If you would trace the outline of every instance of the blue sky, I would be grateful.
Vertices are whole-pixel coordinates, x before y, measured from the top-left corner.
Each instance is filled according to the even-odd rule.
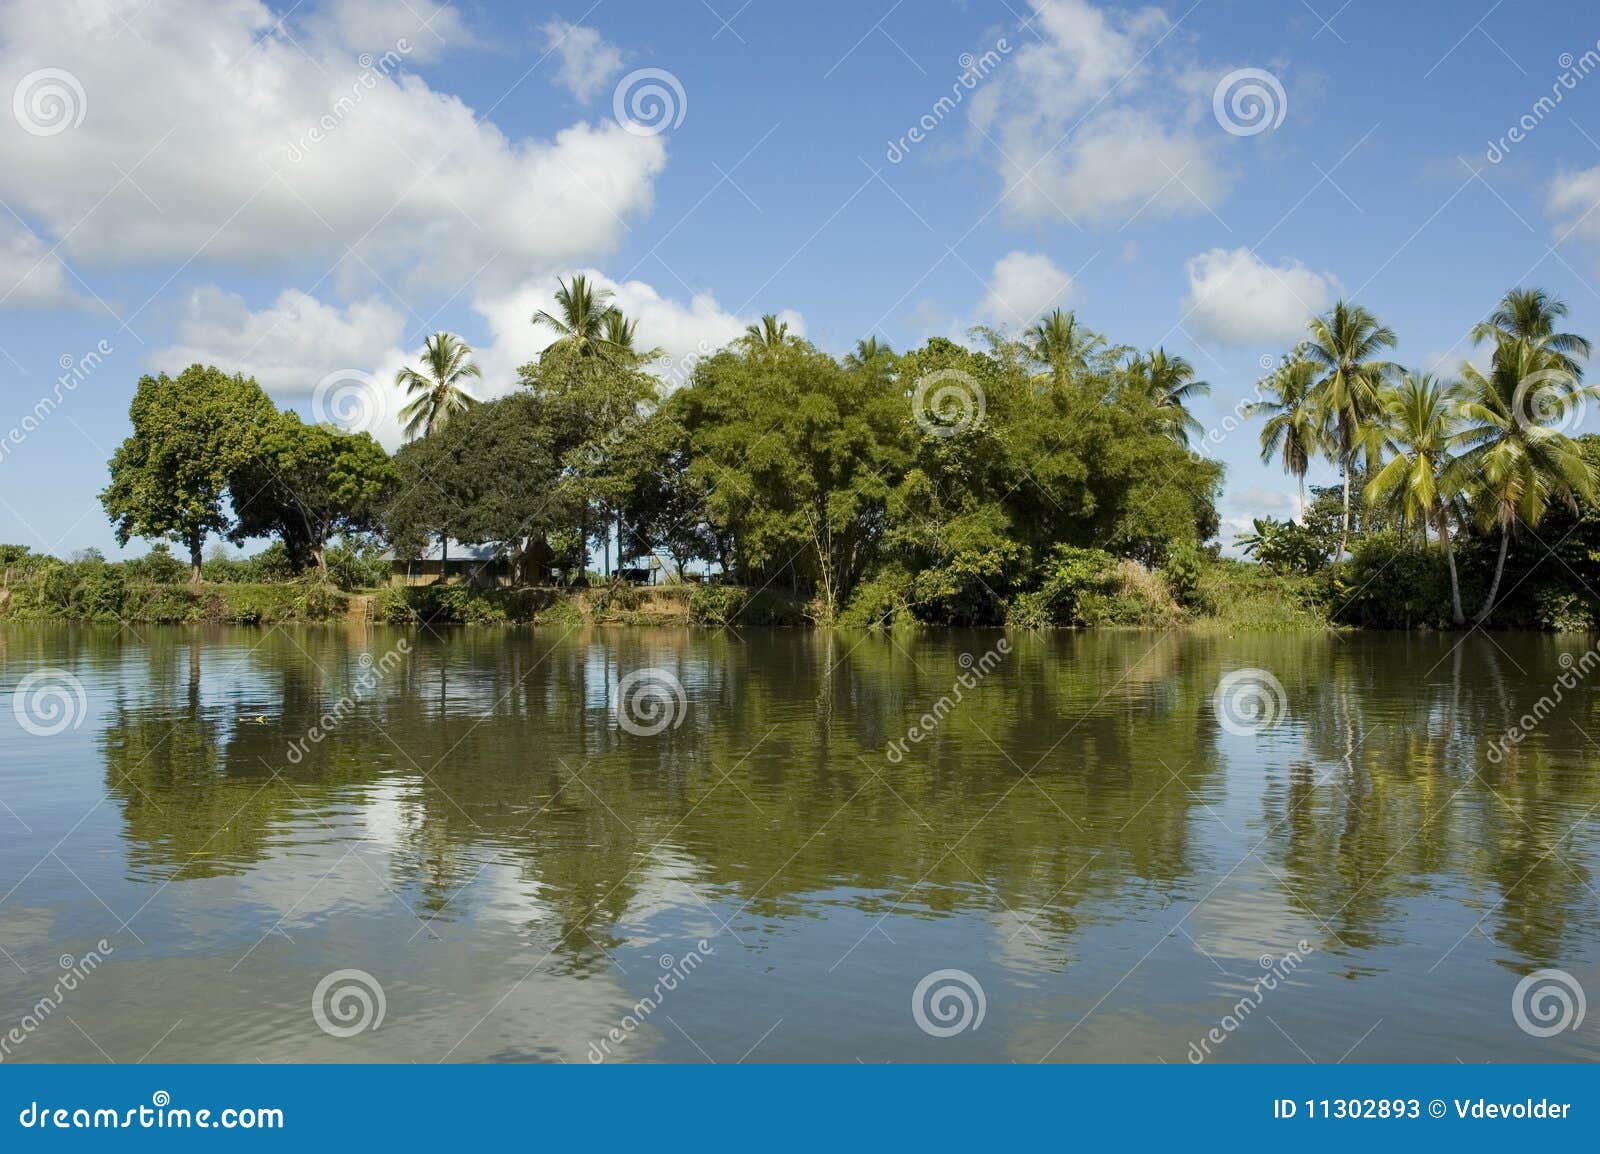
[[[728,340],[759,312],[783,312],[819,346],[841,353],[871,331],[900,349],[983,322],[1019,328],[1055,303],[1118,341],[1184,354],[1215,389],[1196,409],[1228,467],[1224,537],[1248,514],[1292,512],[1292,483],[1256,458],[1256,426],[1229,431],[1224,419],[1314,309],[1347,294],[1396,327],[1402,363],[1449,370],[1472,351],[1463,337],[1508,286],[1538,283],[1568,300],[1576,330],[1600,337],[1600,12],[1583,3],[1188,0],[1161,8],[1037,0],[782,4],[769,0],[539,6],[338,0],[285,4],[81,0],[59,4],[0,3],[0,86],[14,98],[0,140],[0,538],[63,554],[89,545],[117,552],[97,499],[139,375],[200,359],[258,376],[280,403],[394,437],[393,373],[436,327],[460,332],[481,352],[487,392],[504,391],[541,342],[526,318],[547,301],[557,275],[588,268],[616,283],[644,338],[684,359]],[[1226,100],[1241,85],[1265,98],[1264,108]],[[70,388],[56,384],[64,363],[83,365]]]

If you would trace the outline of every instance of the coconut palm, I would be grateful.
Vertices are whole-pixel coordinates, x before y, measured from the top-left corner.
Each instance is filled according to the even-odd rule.
[[[481,369],[471,360],[472,350],[461,338],[446,332],[438,332],[427,338],[423,353],[421,370],[406,366],[397,373],[396,385],[407,392],[410,400],[400,413],[406,437],[430,436],[444,426],[452,416],[463,411],[477,401],[462,387],[468,378],[481,378]]]
[[[746,326],[744,340],[747,345],[753,349],[772,351],[782,347],[790,341],[788,323],[780,321],[777,315],[768,313],[761,316],[760,321]]]
[[[1367,483],[1364,495],[1368,504],[1388,506],[1402,524],[1419,526],[1425,542],[1429,521],[1435,523],[1446,557],[1451,581],[1452,619],[1456,625],[1465,624],[1449,525],[1448,506],[1458,474],[1449,468],[1461,407],[1455,386],[1442,384],[1430,373],[1410,373],[1395,387],[1385,390],[1377,435],[1383,449],[1394,455]]]
[[[567,349],[581,356],[595,356],[612,350],[612,343],[608,337],[608,331],[617,332],[609,317],[617,311],[612,304],[613,297],[609,290],[592,286],[585,275],[577,274],[568,281],[559,280],[555,300],[559,316],[541,309],[532,316],[533,325],[552,328],[558,336],[550,347]],[[624,331],[630,340],[633,332],[630,326]]]
[[[893,349],[885,342],[880,342],[875,335],[858,341],[854,351],[847,355],[846,362],[854,367],[864,367],[881,357],[893,355]]]
[[[1088,367],[1089,358],[1107,344],[1103,337],[1079,324],[1074,313],[1056,308],[1024,332],[1024,340],[1033,356],[1048,367],[1058,379],[1069,380]]]
[[[1186,404],[1193,398],[1210,394],[1210,384],[1196,379],[1193,365],[1182,356],[1169,356],[1163,348],[1159,347],[1147,355],[1135,354],[1126,369],[1127,378],[1155,406],[1159,427],[1177,443],[1187,446],[1190,432],[1198,432],[1203,428],[1189,411]]]
[[[1316,379],[1310,392],[1329,423],[1332,445],[1343,474],[1343,522],[1338,556],[1345,554],[1350,530],[1351,474],[1367,442],[1370,426],[1382,410],[1381,393],[1384,380],[1396,371],[1395,366],[1378,358],[1381,352],[1396,345],[1396,335],[1367,309],[1340,300],[1326,316],[1313,317],[1308,324],[1308,338],[1297,353],[1317,367]]]
[[[1475,344],[1517,340],[1541,342],[1560,359],[1560,367],[1576,378],[1582,376],[1582,362],[1591,354],[1591,343],[1586,339],[1573,333],[1556,331],[1556,325],[1570,311],[1565,302],[1539,289],[1512,289],[1507,292],[1487,319],[1474,327],[1471,335]]]
[[[1325,415],[1317,405],[1312,389],[1318,375],[1317,366],[1304,358],[1292,357],[1259,384],[1259,392],[1266,394],[1263,399],[1251,402],[1243,409],[1247,416],[1266,415],[1267,419],[1260,435],[1261,459],[1266,464],[1275,456],[1280,456],[1285,471],[1298,480],[1301,509],[1305,507],[1305,480],[1311,460],[1327,443]]]
[[[634,366],[655,360],[665,355],[666,350],[660,347],[641,350],[637,346],[636,336],[638,321],[627,318],[619,309],[613,308],[605,314],[599,346],[603,355],[610,356]]]
[[[1518,525],[1536,529],[1553,501],[1563,501],[1575,509],[1577,496],[1594,497],[1596,481],[1577,443],[1558,429],[1539,423],[1528,394],[1530,381],[1555,390],[1560,411],[1592,394],[1593,386],[1580,386],[1565,371],[1566,355],[1540,341],[1501,340],[1486,375],[1470,364],[1463,368],[1463,429],[1457,440],[1469,448],[1456,459],[1452,484],[1471,489],[1481,525],[1500,530],[1500,548],[1490,589],[1474,621],[1482,623],[1493,608],[1502,578],[1510,536]]]

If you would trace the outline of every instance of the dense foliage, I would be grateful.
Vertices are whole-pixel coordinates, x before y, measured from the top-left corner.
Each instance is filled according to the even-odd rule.
[[[578,277],[560,284],[555,312],[529,318],[553,340],[498,400],[475,399],[472,348],[448,332],[430,336],[419,366],[398,373],[409,439],[392,458],[371,438],[281,414],[253,381],[203,366],[140,380],[103,500],[121,542],[137,534],[186,550],[190,581],[234,585],[298,581],[356,589],[386,582],[382,541],[403,561],[450,542],[489,548],[523,588],[589,584],[594,553],[606,578],[647,556],[678,577],[698,568],[713,580],[692,595],[692,618],[715,624],[808,617],[816,622],[1059,625],[1156,624],[1208,615],[1285,627],[1317,621],[1410,628],[1474,622],[1562,629],[1600,624],[1600,441],[1566,434],[1591,391],[1581,380],[1589,343],[1559,328],[1566,306],[1536,290],[1513,290],[1472,334],[1492,352],[1485,370],[1464,365],[1459,380],[1406,371],[1385,359],[1397,336],[1366,309],[1340,301],[1259,385],[1248,413],[1262,417],[1260,451],[1301,483],[1319,456],[1338,467],[1339,484],[1312,490],[1296,521],[1260,517],[1237,541],[1250,564],[1222,560],[1214,543],[1222,466],[1190,446],[1199,428],[1187,405],[1209,388],[1180,356],[1116,345],[1058,309],[1016,338],[980,328],[975,349],[938,337],[902,355],[873,338],[837,359],[765,316],[739,340],[662,377],[605,291]],[[63,562],[5,547],[8,610],[118,617],[129,591],[179,582],[185,565],[161,544],[145,558],[115,566],[94,555]],[[522,620],[549,609],[544,599],[451,591],[443,581],[434,591],[386,593],[379,615],[406,620]],[[232,540],[275,539],[254,558],[201,557],[210,533]],[[620,586],[598,592],[602,609],[632,612]]]

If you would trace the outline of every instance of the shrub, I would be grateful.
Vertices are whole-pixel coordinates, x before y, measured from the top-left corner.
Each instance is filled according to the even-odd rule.
[[[1341,623],[1373,628],[1408,629],[1422,627],[1445,627],[1450,625],[1450,590],[1447,564],[1441,549],[1391,531],[1368,534],[1355,542],[1351,558],[1336,569],[1332,611]]]

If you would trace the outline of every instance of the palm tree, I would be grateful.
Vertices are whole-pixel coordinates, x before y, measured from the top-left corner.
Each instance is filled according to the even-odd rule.
[[[479,366],[471,361],[472,349],[461,338],[446,332],[438,332],[427,338],[423,354],[421,372],[408,366],[401,369],[396,376],[396,385],[406,391],[411,400],[400,412],[406,437],[431,436],[448,422],[451,418],[477,402],[462,386],[468,378],[482,378]]]
[[[1367,483],[1364,495],[1368,504],[1391,506],[1402,524],[1420,526],[1425,542],[1428,522],[1435,522],[1448,564],[1452,599],[1452,619],[1456,625],[1464,624],[1457,571],[1449,529],[1447,503],[1453,495],[1448,487],[1460,478],[1449,468],[1461,406],[1455,385],[1442,385],[1431,373],[1408,373],[1398,387],[1385,389],[1383,414],[1378,434],[1382,447],[1394,455]]]
[[[1462,417],[1466,426],[1456,439],[1469,448],[1455,461],[1452,483],[1474,492],[1480,521],[1485,527],[1499,526],[1501,538],[1495,572],[1485,601],[1474,620],[1480,624],[1491,612],[1501,583],[1510,535],[1518,524],[1536,528],[1553,500],[1563,500],[1575,509],[1575,496],[1594,497],[1596,480],[1575,440],[1528,417],[1527,382],[1554,381],[1565,372],[1566,354],[1546,346],[1543,341],[1501,340],[1497,347],[1487,376],[1471,365],[1464,365]],[[1571,379],[1571,387],[1562,390],[1560,404],[1575,403],[1594,388],[1580,387]]]
[[[1210,384],[1196,379],[1193,365],[1182,356],[1169,356],[1161,346],[1145,356],[1136,354],[1127,367],[1127,376],[1155,407],[1159,427],[1177,443],[1187,446],[1190,432],[1198,432],[1203,428],[1188,410],[1187,403],[1194,397],[1210,395]]]
[[[1312,389],[1318,374],[1317,366],[1304,358],[1292,357],[1261,382],[1258,389],[1269,397],[1248,403],[1244,411],[1247,416],[1268,415],[1260,435],[1261,459],[1266,464],[1275,456],[1280,456],[1285,471],[1298,480],[1301,509],[1305,507],[1305,480],[1311,460],[1327,443],[1325,415],[1317,405]]]
[[[1343,523],[1338,557],[1345,553],[1350,529],[1350,503],[1351,473],[1366,441],[1369,426],[1380,413],[1382,381],[1396,370],[1394,364],[1378,359],[1379,352],[1396,345],[1396,335],[1367,309],[1340,300],[1326,316],[1314,317],[1308,324],[1308,338],[1300,347],[1298,354],[1316,366],[1317,377],[1310,391],[1317,405],[1326,415],[1343,477]]]
[[[772,351],[782,347],[789,342],[789,325],[771,313],[762,315],[758,324],[753,323],[746,326],[744,340],[749,347],[765,351]]]
[[[858,341],[854,351],[847,355],[846,362],[854,367],[864,367],[881,357],[893,355],[893,349],[885,342],[880,342],[875,335]]]
[[[581,356],[593,356],[612,351],[613,346],[608,333],[617,333],[632,338],[632,326],[627,326],[619,332],[610,318],[617,311],[612,303],[612,294],[609,290],[593,287],[585,275],[577,274],[568,281],[559,280],[555,300],[560,316],[541,309],[532,316],[534,326],[545,326],[554,330],[558,336],[551,346],[569,349]]]
[[[1497,345],[1504,340],[1540,341],[1560,359],[1560,367],[1577,379],[1582,375],[1582,361],[1590,357],[1591,345],[1587,339],[1572,333],[1556,331],[1556,324],[1570,311],[1565,302],[1539,289],[1512,289],[1507,292],[1487,319],[1474,327],[1471,334],[1475,345],[1492,339]]]
[[[1057,308],[1024,331],[1024,340],[1033,356],[1061,379],[1070,381],[1077,372],[1087,368],[1089,357],[1106,345],[1104,338],[1078,323],[1075,313]]]

